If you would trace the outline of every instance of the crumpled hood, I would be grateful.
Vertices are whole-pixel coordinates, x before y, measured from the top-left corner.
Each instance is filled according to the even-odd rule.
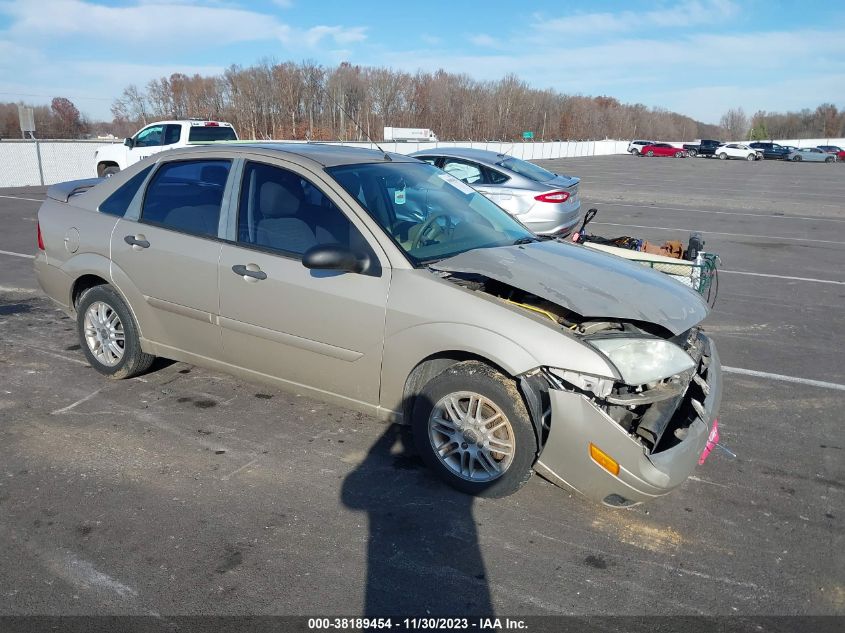
[[[584,317],[609,318],[650,322],[664,327],[676,335],[698,324],[707,316],[709,309],[698,293],[666,275],[616,256],[595,251],[579,245],[554,241],[544,241],[521,245],[475,249],[430,265],[433,269],[456,273],[479,274],[533,294],[559,305]]]

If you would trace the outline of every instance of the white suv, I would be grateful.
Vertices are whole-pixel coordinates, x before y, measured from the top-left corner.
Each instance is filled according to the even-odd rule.
[[[143,128],[133,136],[125,139],[123,145],[113,144],[101,146],[95,152],[95,162],[98,177],[108,177],[152,154],[165,150],[185,146],[191,143],[214,141],[239,140],[231,123],[202,120],[172,120],[155,122]]]
[[[632,140],[629,144],[627,151],[633,155],[638,156],[641,152],[642,148],[649,145],[653,145],[656,141],[648,140]]]

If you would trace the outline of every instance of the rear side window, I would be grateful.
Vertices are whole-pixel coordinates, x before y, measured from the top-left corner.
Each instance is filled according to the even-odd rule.
[[[181,132],[181,125],[176,125],[170,124],[165,127],[165,133],[163,145],[171,145],[176,143],[180,140]]]
[[[502,184],[509,180],[509,177],[502,173],[495,170],[484,167],[483,169],[484,175],[485,173],[486,184]]]
[[[153,166],[149,166],[131,178],[107,198],[99,207],[99,212],[122,217],[131,203],[135,195],[151,170]]]
[[[212,159],[208,160],[175,161],[163,164],[154,175],[146,192],[140,218],[142,222],[153,224],[178,231],[204,237],[217,237],[218,226],[223,194],[231,165],[231,160]]]
[[[233,128],[229,127],[209,126],[193,126],[190,128],[188,142],[195,142],[222,141],[231,140],[238,140]]]

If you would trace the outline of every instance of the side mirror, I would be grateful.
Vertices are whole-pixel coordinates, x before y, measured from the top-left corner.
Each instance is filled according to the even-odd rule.
[[[130,149],[134,147],[134,141],[131,137],[127,137],[126,139],[125,137],[123,144],[129,148],[131,148]]]
[[[348,248],[338,244],[322,244],[311,248],[302,255],[302,263],[306,268],[320,270],[329,270],[359,273],[366,272],[370,266],[370,257],[362,253],[357,253]]]

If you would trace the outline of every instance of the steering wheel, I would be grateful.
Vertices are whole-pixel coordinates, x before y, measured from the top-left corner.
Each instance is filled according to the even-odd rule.
[[[440,231],[444,230],[435,224],[436,220],[442,217],[450,217],[450,214],[443,212],[434,212],[428,219],[423,222],[411,243],[409,250],[414,250],[419,247],[424,235],[435,225]]]

